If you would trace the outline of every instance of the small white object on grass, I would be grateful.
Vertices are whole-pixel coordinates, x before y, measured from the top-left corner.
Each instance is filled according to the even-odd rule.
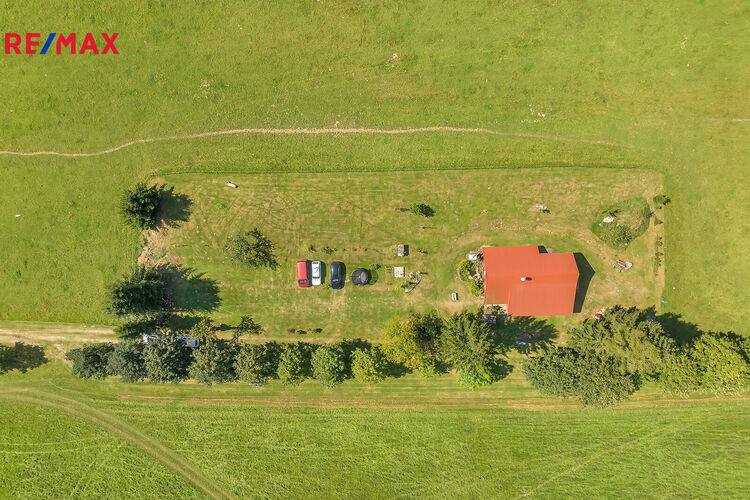
[[[235,184],[231,182],[227,181],[226,184],[229,187],[233,188],[237,188],[238,186]]]
[[[21,214],[16,214],[15,217],[21,217]]]

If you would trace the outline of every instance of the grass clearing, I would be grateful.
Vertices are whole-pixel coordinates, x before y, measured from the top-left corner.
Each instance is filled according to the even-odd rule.
[[[287,330],[308,330],[303,338],[316,340],[359,336],[373,339],[394,315],[436,308],[444,313],[477,308],[482,303],[457,276],[457,264],[482,245],[538,244],[563,251],[580,252],[593,270],[582,309],[584,317],[600,307],[619,302],[643,306],[654,305],[660,295],[660,279],[654,280],[654,255],[656,228],[626,251],[613,251],[595,238],[588,228],[589,215],[601,206],[637,196],[650,198],[662,188],[659,175],[646,171],[632,170],[546,169],[372,173],[217,175],[177,174],[158,179],[178,193],[185,207],[167,211],[190,212],[183,220],[150,233],[142,259],[189,268],[192,278],[178,283],[176,304],[189,313],[208,313],[219,322],[235,325],[241,315],[250,314],[265,327],[270,338],[294,338]],[[354,287],[349,280],[343,290],[333,290],[326,286],[298,289],[294,264],[301,258],[326,262],[343,261],[349,273],[358,266],[373,269],[373,285]],[[275,244],[280,269],[250,269],[230,263],[222,247],[228,236],[257,227]],[[409,294],[400,287],[408,280],[393,277],[393,266],[405,266],[407,272],[424,272],[421,283]],[[419,201],[429,204],[437,214],[425,219],[406,210]],[[616,273],[611,266],[618,257],[634,261],[635,268],[626,273]],[[408,244],[409,256],[396,257],[396,244]],[[559,325],[580,321],[580,316],[550,319]],[[536,202],[547,205],[551,213],[541,213],[534,209]],[[229,179],[240,187],[232,190],[223,184]],[[458,291],[459,301],[451,302],[450,293]]]
[[[617,203],[606,208],[599,213],[591,227],[592,232],[611,247],[615,249],[625,248],[635,239],[645,233],[648,228],[652,212],[648,202],[644,198],[639,197]]]

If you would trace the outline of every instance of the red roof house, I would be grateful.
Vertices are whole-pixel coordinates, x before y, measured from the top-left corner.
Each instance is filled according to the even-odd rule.
[[[497,247],[483,247],[484,269],[485,305],[504,305],[511,316],[530,316],[565,315],[573,313],[579,273],[573,253],[548,253],[543,247],[529,246]]]

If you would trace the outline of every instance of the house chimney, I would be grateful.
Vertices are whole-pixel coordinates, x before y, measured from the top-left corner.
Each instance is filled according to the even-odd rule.
[[[519,279],[523,282],[530,281],[531,279],[531,277],[522,277]]]

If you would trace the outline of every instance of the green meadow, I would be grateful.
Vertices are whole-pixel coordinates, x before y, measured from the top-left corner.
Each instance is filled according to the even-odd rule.
[[[746,168],[750,119],[750,10],[740,2],[611,3],[507,2],[239,2],[53,2],[44,6],[0,4],[3,32],[119,32],[118,55],[0,55],[0,179],[0,340],[44,344],[51,362],[27,373],[0,377],[0,497],[388,497],[745,497],[750,473],[747,398],[671,400],[648,386],[617,410],[582,410],[570,402],[542,397],[527,386],[519,369],[484,391],[467,392],[449,375],[428,379],[409,375],[372,388],[349,382],[330,392],[310,380],[294,390],[272,387],[123,384],[118,380],[79,381],[60,360],[65,349],[87,341],[111,340],[116,319],[102,309],[106,287],[148,250],[173,259],[216,283],[216,300],[208,310],[187,293],[181,297],[186,312],[208,314],[230,324],[247,311],[272,327],[265,336],[283,338],[287,328],[324,328],[313,341],[341,337],[360,300],[374,327],[350,336],[371,336],[391,312],[444,304],[452,290],[470,307],[474,301],[449,274],[462,255],[479,243],[536,243],[584,253],[595,272],[585,308],[618,303],[652,305],[684,326],[749,334],[750,224]],[[389,248],[407,237],[415,253],[409,262],[434,272],[411,304],[385,279],[366,291],[345,290],[341,324],[322,308],[334,291],[293,289],[291,262],[310,246],[339,248],[345,263],[393,265]],[[117,209],[121,192],[138,181],[163,183],[191,199],[190,215],[163,234],[144,234],[124,226]],[[600,211],[624,200],[661,193],[672,199],[657,215],[665,224],[651,227],[622,253],[599,241],[589,228]],[[243,272],[226,264],[219,249],[223,235],[257,225],[276,239],[282,264],[278,274]],[[412,198],[436,205],[435,233],[412,234],[413,216],[396,211]],[[195,137],[201,133],[249,129],[341,129],[323,134],[235,133]],[[342,133],[357,128],[386,130],[441,126],[483,130],[441,130],[398,134]],[[636,265],[625,274],[611,271],[612,258],[625,256]],[[663,277],[655,271],[655,236],[663,237]],[[320,210],[344,226],[348,238],[314,217]],[[15,155],[4,152],[103,153],[91,156]],[[316,232],[302,235],[288,224],[298,216]],[[537,202],[550,206],[550,215],[528,211]],[[309,303],[288,302],[300,292],[308,293]],[[228,180],[241,186],[232,194],[222,184]]]

